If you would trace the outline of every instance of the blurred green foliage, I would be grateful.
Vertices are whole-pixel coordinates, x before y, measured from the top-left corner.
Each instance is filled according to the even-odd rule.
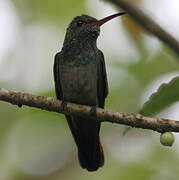
[[[1,178],[6,180],[55,180],[59,179],[72,180],[86,180],[90,179],[103,180],[116,180],[120,179],[127,180],[137,180],[141,179],[146,180],[156,180],[163,179],[177,180],[179,175],[178,167],[179,167],[177,144],[171,149],[161,146],[159,142],[159,135],[146,130],[141,132],[141,130],[133,130],[124,137],[122,136],[123,126],[108,124],[104,122],[101,129],[102,143],[104,145],[105,159],[105,163],[104,167],[94,173],[90,173],[80,168],[77,158],[77,153],[76,148],[65,119],[64,116],[56,113],[48,112],[33,108],[25,107],[19,108],[1,101],[0,106],[0,120],[1,124],[0,129],[0,170]],[[154,80],[158,79],[164,75],[178,72],[179,66],[176,60],[178,58],[166,47],[162,47],[152,56],[148,53],[144,47],[142,37],[143,31],[137,26],[131,29],[129,37],[136,39],[136,46],[141,55],[137,61],[130,60],[131,63],[121,63],[119,59],[111,58],[109,67],[106,69],[120,68],[126,73],[121,78],[117,72],[113,75],[117,78],[112,82],[116,85],[112,88],[111,79],[109,79],[110,93],[106,101],[106,109],[111,109],[115,111],[138,112],[141,108],[141,104],[143,95]],[[88,13],[88,6],[86,0],[56,0],[52,1],[48,0],[28,0],[24,1],[20,0],[12,0],[19,15],[19,19],[26,22],[26,26],[23,30],[29,26],[32,22],[36,23],[40,26],[43,21],[50,22],[50,26],[58,27],[59,33],[67,27],[63,26],[75,16]],[[147,105],[145,105],[141,112],[146,115],[152,115],[167,107],[178,98],[178,81],[177,87],[172,87],[177,79],[172,81],[153,96],[152,96]],[[55,96],[54,89],[46,90],[42,88],[38,95],[51,96]],[[128,25],[135,23],[130,20],[129,24],[123,25],[129,33]],[[132,141],[132,151],[128,151],[128,146]],[[11,87],[8,83],[3,83],[4,88]],[[31,18],[31,22],[27,19],[23,19],[28,14]],[[133,153],[135,157],[134,159],[127,158]],[[169,102],[169,98],[174,96],[176,97]],[[19,79],[17,79],[17,87],[13,87],[18,89],[18,83]],[[124,149],[123,154],[121,153],[120,149]],[[47,85],[51,83],[46,80]],[[154,102],[159,98],[157,104]],[[147,141],[148,146],[144,145]],[[135,144],[139,142],[140,146]],[[122,156],[126,157],[125,161]],[[140,38],[140,46],[138,41]],[[160,87],[162,83],[157,86]],[[96,8],[94,3],[94,9]]]
[[[26,2],[25,3],[20,0],[13,0],[16,5],[18,8],[22,8],[22,4],[25,4],[25,8],[26,6],[29,12],[30,10],[31,17],[34,22],[35,19],[35,21],[39,20],[39,21],[43,20],[44,21],[49,21],[53,20],[56,24],[63,25],[66,21],[70,21],[74,16],[82,14],[87,13],[86,4],[85,5],[85,0],[56,0],[50,1],[52,0],[46,0],[45,2],[42,0],[26,0]]]

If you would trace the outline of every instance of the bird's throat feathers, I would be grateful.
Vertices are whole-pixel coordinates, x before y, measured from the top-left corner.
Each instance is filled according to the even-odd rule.
[[[69,27],[68,27],[65,38],[63,45],[63,49],[74,49],[74,48],[82,50],[88,49],[89,51],[92,47],[94,49],[97,45],[96,46],[97,39],[98,38],[92,35],[86,34],[78,34],[74,33],[72,29]]]

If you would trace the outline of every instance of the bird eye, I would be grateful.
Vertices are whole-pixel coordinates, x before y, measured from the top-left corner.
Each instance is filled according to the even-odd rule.
[[[77,26],[80,26],[78,27],[82,26],[84,22],[82,21],[77,21]]]

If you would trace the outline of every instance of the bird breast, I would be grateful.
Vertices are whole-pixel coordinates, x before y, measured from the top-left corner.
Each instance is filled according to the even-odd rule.
[[[60,76],[64,100],[72,102],[87,105],[92,105],[90,106],[97,105],[97,67],[96,65],[91,63],[85,66],[73,66],[61,65],[60,70]]]

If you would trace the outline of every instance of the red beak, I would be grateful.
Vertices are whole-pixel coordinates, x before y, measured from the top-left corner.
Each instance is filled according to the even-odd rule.
[[[120,13],[116,13],[118,14],[111,15],[100,20],[87,23],[93,26],[100,26],[112,19],[119,16],[126,14],[126,12],[122,12]]]

